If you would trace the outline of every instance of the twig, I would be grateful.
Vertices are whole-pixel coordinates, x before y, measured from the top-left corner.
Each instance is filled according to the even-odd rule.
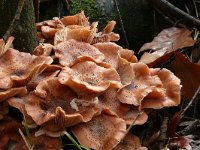
[[[194,5],[195,12],[197,19],[199,17],[198,12],[197,5],[196,7],[196,2],[193,0],[192,0]]]
[[[113,0],[116,7],[116,8],[118,15],[120,23],[122,29],[123,35],[124,36],[127,48],[129,48],[129,43],[127,38],[126,33],[123,22],[122,20],[120,11],[118,5],[117,0]]]
[[[200,20],[195,18],[192,16],[181,10],[170,3],[168,1],[164,0],[148,0],[155,8],[161,12],[166,16],[167,16],[171,18],[176,18],[178,20],[182,20],[182,22],[186,25],[195,27],[199,29],[200,29]]]
[[[4,33],[3,39],[6,41],[11,34],[12,34],[14,30],[16,25],[17,25],[17,23],[20,19],[21,12],[23,8],[25,0],[19,0],[17,9],[14,17],[8,29],[5,34]]]
[[[196,98],[196,97],[200,91],[200,84],[199,86],[192,98],[188,104],[183,110],[181,114],[182,115],[185,113],[192,104]]]

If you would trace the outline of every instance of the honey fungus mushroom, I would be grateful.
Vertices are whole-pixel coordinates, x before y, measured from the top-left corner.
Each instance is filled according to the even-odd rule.
[[[40,56],[35,56],[27,53],[16,51],[18,50],[12,49],[8,49],[0,58],[0,79],[1,77],[0,84],[0,89],[8,89],[14,87],[18,87],[25,86],[28,82],[34,78],[39,74],[46,68],[47,64],[51,64],[53,62],[52,58],[48,57]]]
[[[119,99],[122,103],[131,104],[135,106],[139,106],[142,108],[150,108],[159,109],[163,107],[176,106],[180,103],[180,92],[181,88],[180,81],[173,73],[166,69],[149,69],[145,64],[141,63],[133,63],[128,67],[133,69],[131,71],[132,74],[130,79],[131,83],[128,83],[122,88],[118,91],[118,97]],[[124,76],[123,73],[122,76]]]
[[[134,125],[141,125],[145,123],[147,121],[148,117],[147,113],[144,111],[139,112],[136,107],[135,109],[131,107],[131,105],[121,103],[117,97],[117,93],[118,94],[116,89],[109,89],[111,90],[107,90],[106,92],[99,96],[99,107],[102,108],[103,112],[105,112],[109,114],[118,116],[118,117],[123,119],[124,120],[125,120],[127,125],[131,125],[134,121]]]
[[[78,42],[72,39],[67,41],[59,44],[55,47],[55,54],[59,59],[60,64],[64,66],[71,66],[78,62],[83,61],[89,60],[92,61],[99,63],[103,61],[105,57],[104,58],[104,54],[99,51],[98,49],[87,43],[82,42]]]
[[[80,143],[83,145],[96,150],[110,150],[114,148],[119,142],[123,137],[125,133],[126,129],[126,124],[124,120],[119,118],[115,116],[111,116],[106,114],[102,114],[100,115],[95,117],[90,121],[86,123],[81,123],[78,125],[72,127],[71,129],[73,133]]]
[[[66,67],[64,68],[59,75],[59,80],[61,84],[63,84],[67,85],[73,89],[80,96],[85,96],[98,95],[110,88],[120,88],[121,86],[121,82],[118,74],[114,68],[107,68],[101,67],[96,64],[93,62],[89,61],[85,61],[77,64],[71,67],[72,68]]]
[[[71,107],[71,101],[75,98],[77,98],[75,93],[68,87],[59,83],[57,78],[56,77],[52,77],[45,80],[39,83],[34,93],[30,93],[27,97],[27,101],[25,105],[25,109],[28,115],[34,120],[36,124],[40,125],[44,128],[50,131],[55,132],[63,131],[65,127],[68,127],[77,124],[81,122],[86,122],[92,119],[93,115],[99,113],[99,109],[92,106],[93,107],[79,107],[79,111],[77,111]]]

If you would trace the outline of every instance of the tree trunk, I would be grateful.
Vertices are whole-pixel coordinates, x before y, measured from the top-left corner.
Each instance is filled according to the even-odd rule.
[[[32,0],[25,0],[25,2],[20,16],[20,20],[19,20],[14,28],[14,32],[11,35],[15,37],[14,44],[14,48],[15,48],[21,51],[31,52],[36,46],[37,44],[37,40],[35,22],[34,9]],[[3,37],[6,32],[8,29],[15,15],[18,5],[19,0],[0,0],[0,37]]]

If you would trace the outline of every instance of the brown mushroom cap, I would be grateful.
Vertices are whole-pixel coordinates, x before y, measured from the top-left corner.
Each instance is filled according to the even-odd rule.
[[[6,90],[0,91],[0,102],[5,100],[14,96],[18,96],[16,95],[20,96],[24,96],[27,92],[27,91],[26,87],[21,87],[17,88],[13,88]]]
[[[134,74],[131,83],[130,83],[126,85],[118,91],[118,96],[119,100],[123,103],[131,104],[136,106],[140,106],[141,105],[141,101],[148,95],[151,93],[154,94],[159,94],[157,95],[161,97],[163,96],[162,83],[159,77],[155,75],[153,76],[150,75],[150,71],[148,67],[145,64],[141,63],[134,63],[133,62],[132,67]]]
[[[37,87],[36,86],[35,94],[33,93],[29,94],[27,98],[28,102],[25,105],[25,109],[27,112],[38,125],[41,125],[47,129],[52,131],[56,131],[63,130],[65,126],[66,127],[71,126],[77,124],[81,122],[86,122],[92,119],[93,115],[99,113],[99,109],[96,108],[92,106],[93,107],[81,107],[78,112],[72,108],[70,103],[76,96],[74,92],[68,87],[59,83],[57,78],[55,77],[50,78],[39,83]]]
[[[48,39],[53,39],[54,38],[56,33],[59,29],[50,27],[48,26],[42,26],[41,29],[41,31],[44,37]]]
[[[14,39],[14,37],[10,36],[6,42],[5,43],[4,39],[0,39],[0,56],[4,54],[8,49],[11,45]]]
[[[133,50],[125,49],[120,49],[119,54],[121,58],[125,59],[129,62],[133,63],[137,63],[138,62],[137,58],[134,54],[134,51]]]
[[[9,105],[13,107],[18,109],[22,113],[25,120],[24,121],[29,128],[33,128],[37,127],[36,123],[34,122],[32,118],[28,115],[26,110],[25,109],[25,104],[27,103],[26,96],[22,97],[18,98],[20,97],[13,97],[8,99],[7,101]]]
[[[101,93],[109,88],[120,88],[121,86],[121,84],[120,79],[118,74],[114,68],[104,68],[97,65],[93,62],[87,61],[83,62],[82,62],[75,65],[71,68],[65,67],[61,72],[59,75],[59,79],[60,83],[67,85],[77,92],[78,95],[84,95],[97,94]]]
[[[48,65],[46,69],[34,79],[30,82],[27,84],[27,88],[29,91],[34,90],[39,83],[44,80],[48,80],[49,78],[56,77],[60,71],[61,70],[61,66],[55,65]]]
[[[84,27],[89,26],[90,22],[89,24],[88,17],[87,19],[84,13],[84,11],[80,11],[82,12],[72,16],[63,16],[65,17],[61,19],[61,21],[64,25],[68,26],[69,25],[79,25],[84,26],[86,26]]]
[[[97,30],[97,28],[96,28],[98,23],[95,24],[90,27],[91,28],[85,27],[72,28],[66,27],[62,29],[57,32],[56,32],[54,40],[54,45],[56,45],[62,42],[69,41],[67,40],[73,39],[80,42],[84,42],[91,43],[94,37]]]
[[[181,90],[180,79],[175,76],[172,72],[166,69],[161,69],[157,68],[155,69],[151,68],[150,71],[152,76],[156,76],[155,75],[159,77],[163,85],[164,97],[160,97],[155,94],[155,95],[153,94],[146,97],[142,102],[141,108],[149,108],[160,109],[164,107],[167,107],[176,106],[180,104],[180,99],[181,101],[180,94]]]
[[[8,89],[12,87],[18,87],[26,85],[28,82],[34,78],[39,74],[45,69],[47,64],[51,64],[53,60],[49,57],[39,56],[39,57],[31,55],[27,53],[21,52],[18,51],[13,49],[9,49],[1,58],[0,56],[0,79],[1,77],[0,84],[0,89]]]
[[[120,77],[122,84],[125,85],[130,84],[135,75],[134,70],[133,71],[131,63],[127,62],[125,59],[121,58],[119,58],[117,71]]]
[[[50,56],[50,55],[52,51],[54,46],[50,44],[46,43],[41,43],[43,44],[40,44],[36,47],[32,53],[33,54],[37,56],[42,56],[40,55],[46,56]]]
[[[116,24],[116,21],[109,21],[104,29],[103,28],[102,34],[107,34],[112,32]]]
[[[99,43],[92,45],[95,47],[101,52],[103,53],[105,57],[104,62],[108,63],[109,64],[114,68],[117,68],[118,66],[118,52],[123,48],[117,45],[117,44],[110,42],[107,42],[103,43]]]
[[[141,143],[140,138],[130,133],[128,133],[125,137],[113,150],[137,150],[140,146],[141,148]]]
[[[94,61],[98,63],[102,62],[105,59],[104,54],[101,53],[98,49],[87,43],[79,42],[76,41],[72,39],[65,42],[63,42],[57,45],[55,49],[55,54],[59,59],[60,64],[64,66],[71,66],[75,64],[77,62],[87,60]]]
[[[148,117],[148,115],[144,112],[140,114],[138,110],[132,108],[130,105],[121,103],[118,99],[117,96],[117,91],[113,89],[110,89],[100,96],[99,97],[99,102],[98,106],[102,108],[103,110],[103,112],[114,115],[116,115],[124,120],[125,120],[127,125],[131,125],[133,122],[134,120],[134,125],[139,125],[143,124],[147,121]]]
[[[126,125],[125,121],[121,119],[114,116],[110,116],[105,114],[102,114],[94,118],[90,121],[86,123],[82,123],[78,125],[72,127],[71,129],[73,133],[80,143],[83,145],[96,150],[109,150],[115,147],[118,143],[123,137],[125,133],[126,129]]]

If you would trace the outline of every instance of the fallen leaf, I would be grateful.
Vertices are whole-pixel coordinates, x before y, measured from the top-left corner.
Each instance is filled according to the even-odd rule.
[[[179,28],[173,27],[171,28],[165,29],[158,34],[153,40],[152,42],[144,44],[141,48],[140,47],[139,53],[147,50],[151,50],[154,52],[144,53],[142,56],[139,62],[143,62],[151,66],[151,67],[154,66],[159,63],[160,65],[160,62],[165,63],[170,57],[172,53],[173,52],[177,50],[185,47],[189,47],[194,45],[196,41],[193,39],[191,35],[192,31],[189,30],[185,28]],[[164,55],[169,54],[166,56]]]
[[[196,64],[191,62],[186,56],[179,52],[176,52],[176,58],[172,63],[172,68],[177,76],[181,79],[181,83],[183,86],[182,91],[182,95],[183,99],[188,100],[190,100],[198,88],[200,84],[200,64]]]

